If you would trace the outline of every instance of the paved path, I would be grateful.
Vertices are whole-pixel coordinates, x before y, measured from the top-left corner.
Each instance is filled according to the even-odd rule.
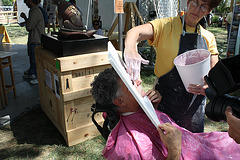
[[[28,46],[24,45],[14,44],[16,45],[13,45],[12,51],[15,51],[19,53],[12,56],[12,63],[15,82],[16,88],[17,98],[14,98],[14,95],[12,91],[8,93],[8,100],[9,104],[4,109],[0,111],[0,117],[9,116],[11,120],[13,120],[19,116],[21,114],[28,111],[32,108],[40,105],[40,100],[39,96],[38,85],[30,85],[28,81],[24,80],[22,77],[24,71],[28,69],[29,65],[29,58],[27,54],[27,47]],[[10,83],[10,76],[8,67],[4,69],[4,74],[6,78],[6,80],[5,80],[7,84]]]

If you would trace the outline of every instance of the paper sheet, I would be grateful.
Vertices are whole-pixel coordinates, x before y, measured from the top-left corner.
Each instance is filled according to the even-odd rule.
[[[122,60],[113,46],[111,42],[108,42],[108,57],[111,64],[122,80],[132,94],[139,104],[143,110],[155,126],[157,129],[157,127],[160,123],[153,106],[151,102],[147,96],[143,97],[140,95],[136,89],[132,84],[130,77],[127,73],[124,67],[125,63]]]

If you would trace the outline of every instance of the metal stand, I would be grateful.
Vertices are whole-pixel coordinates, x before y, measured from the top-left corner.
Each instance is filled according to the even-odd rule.
[[[144,24],[144,22],[136,5],[134,2],[125,2],[123,8],[124,9],[124,13],[126,16],[125,21],[124,30],[122,30],[122,25],[120,25],[120,23],[122,24],[122,15],[121,13],[121,17],[119,13],[118,15],[110,29],[107,35],[107,36],[117,50],[123,50],[123,43],[121,44],[119,44],[119,42],[121,43],[125,37],[126,34],[128,30],[134,27],[135,27],[135,14],[139,19],[141,24]],[[118,39],[121,37],[117,37],[113,35],[112,34],[117,25],[118,23],[118,32],[121,32],[122,36],[121,40]],[[120,35],[120,33],[117,34]],[[117,41],[118,40],[120,41]]]

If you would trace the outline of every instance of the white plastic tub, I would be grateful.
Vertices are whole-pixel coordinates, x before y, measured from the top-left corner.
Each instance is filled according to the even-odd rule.
[[[196,49],[194,50],[188,51],[183,53],[175,58],[174,60],[174,64],[176,67],[182,80],[186,90],[189,90],[187,89],[189,85],[190,84],[204,85],[204,76],[207,75],[210,69],[210,55],[211,55],[209,51],[204,49]]]

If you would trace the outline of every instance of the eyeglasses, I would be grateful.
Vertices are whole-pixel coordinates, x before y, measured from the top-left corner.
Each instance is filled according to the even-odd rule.
[[[205,12],[209,11],[209,9],[208,5],[200,5],[200,7],[201,11]],[[190,0],[190,4],[194,7],[198,7],[199,6],[198,2],[192,0],[191,2]]]

